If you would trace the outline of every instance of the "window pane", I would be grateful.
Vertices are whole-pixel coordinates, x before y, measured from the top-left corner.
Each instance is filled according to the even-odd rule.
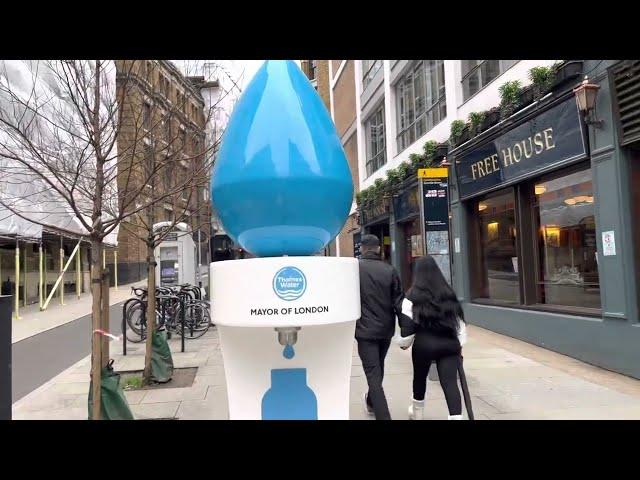
[[[439,102],[444,103],[444,81],[442,61],[438,60],[421,60],[413,63],[408,71],[396,85],[396,104],[398,119],[397,143],[399,152],[403,150],[426,134],[432,127],[442,119],[437,112]]]
[[[399,130],[401,131],[405,129],[406,127],[405,103],[404,100],[404,86],[402,82],[400,82],[397,87],[396,92],[397,108],[399,116]]]
[[[415,119],[414,105],[413,84],[413,77],[411,73],[406,77],[405,90],[405,98],[406,118],[409,125],[413,123]]]
[[[480,60],[463,60],[461,61],[462,65],[462,75],[463,77],[472,70],[475,66],[479,64]]]
[[[441,97],[445,96],[445,84],[444,67],[444,63],[441,59],[437,61],[438,65],[437,64],[438,83],[439,89],[438,96]]]
[[[514,65],[519,61],[517,60],[501,60],[501,67],[500,69],[502,73],[504,72]]]
[[[366,88],[370,82],[375,76],[382,66],[382,60],[362,60],[363,88]]]
[[[496,78],[500,75],[500,60],[486,60],[480,68],[481,72],[481,86],[483,87]]]
[[[375,171],[386,162],[384,129],[384,108],[382,104],[369,118],[365,124],[365,130],[367,137],[367,174],[369,175]]]
[[[478,290],[479,297],[513,303],[520,303],[520,297],[518,263],[516,244],[515,204],[513,190],[508,190],[492,196],[481,199],[476,205],[476,211],[479,217],[480,239],[480,247],[481,251],[480,260],[480,283]]]
[[[469,98],[479,91],[480,87],[479,82],[479,70],[477,70],[463,81],[463,94],[465,100]]]
[[[431,111],[426,114],[427,115],[423,115],[416,121],[415,128],[415,134],[417,138],[419,138],[426,133],[427,129],[426,128],[426,119],[431,115]],[[431,126],[433,124],[432,122],[428,124]]]
[[[415,71],[413,81],[413,87],[415,103],[415,112],[416,118],[424,112],[426,103],[431,104],[431,100],[428,95],[425,100],[425,84],[424,79],[425,73],[424,66],[424,62],[422,62],[417,70]]]
[[[534,214],[538,224],[538,302],[546,304],[600,308],[600,295],[593,196],[591,170],[587,169],[557,178],[547,180],[543,179],[536,184],[537,198],[537,205],[534,209]]]
[[[436,61],[431,60],[433,61],[429,61],[427,72],[427,79],[428,102],[429,106],[431,106],[438,101],[439,95]]]

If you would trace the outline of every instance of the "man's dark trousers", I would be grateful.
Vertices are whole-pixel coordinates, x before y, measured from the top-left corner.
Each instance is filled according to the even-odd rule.
[[[384,361],[391,342],[391,339],[369,339],[357,338],[358,347],[358,351],[367,380],[368,384],[368,402],[373,409],[376,420],[390,420],[391,418],[387,402],[382,385],[384,374]]]

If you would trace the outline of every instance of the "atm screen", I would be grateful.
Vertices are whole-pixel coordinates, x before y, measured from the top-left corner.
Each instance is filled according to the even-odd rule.
[[[171,277],[175,276],[176,273],[175,268],[162,268],[161,272],[161,276],[164,277]]]

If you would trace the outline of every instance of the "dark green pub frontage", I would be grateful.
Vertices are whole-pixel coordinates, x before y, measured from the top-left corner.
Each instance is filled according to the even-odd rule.
[[[640,249],[640,61],[584,60],[582,76],[588,75],[588,83],[599,86],[593,109],[580,109],[574,91],[581,78],[549,94],[450,152],[448,158],[450,164],[452,283],[463,303],[468,322],[620,373],[640,378],[640,325],[639,321]]]

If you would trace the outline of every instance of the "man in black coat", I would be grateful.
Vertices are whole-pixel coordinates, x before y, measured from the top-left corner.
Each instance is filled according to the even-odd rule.
[[[368,393],[365,393],[364,400],[367,413],[375,415],[376,420],[391,420],[390,414],[383,388],[384,364],[385,358],[395,331],[395,318],[401,319],[401,309],[404,295],[400,279],[394,267],[382,261],[380,255],[380,240],[374,235],[364,235],[361,240],[361,256],[359,263],[361,306],[361,318],[357,321],[355,335],[358,346],[358,351],[368,383]]]

